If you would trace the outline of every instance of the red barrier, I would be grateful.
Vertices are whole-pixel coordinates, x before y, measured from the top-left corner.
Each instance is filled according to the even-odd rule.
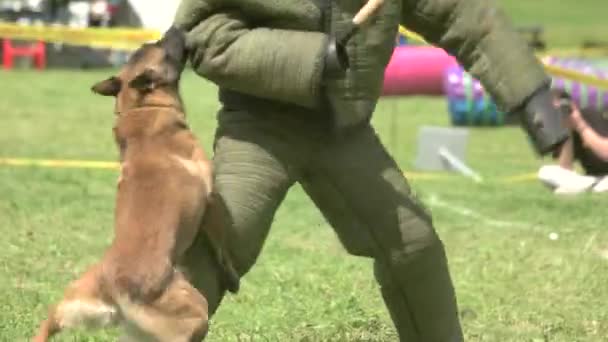
[[[33,58],[35,67],[40,70],[45,69],[46,65],[46,50],[44,42],[38,42],[25,46],[14,46],[10,39],[3,39],[3,68],[9,70],[13,68],[14,62],[14,58],[20,56]]]

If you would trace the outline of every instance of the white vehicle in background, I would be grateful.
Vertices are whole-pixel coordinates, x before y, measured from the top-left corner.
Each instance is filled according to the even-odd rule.
[[[180,2],[179,0],[174,0],[156,1],[152,6],[150,0],[129,0],[128,2],[141,21],[141,28],[156,30],[160,32],[164,32],[169,28],[172,23],[175,13]]]

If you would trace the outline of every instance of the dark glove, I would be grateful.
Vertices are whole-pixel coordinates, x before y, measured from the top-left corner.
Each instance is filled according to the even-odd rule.
[[[516,111],[519,115],[523,126],[531,140],[533,146],[535,150],[539,155],[543,156],[556,150],[569,138],[569,130],[563,124],[563,120],[564,114],[554,104],[554,97],[547,85],[537,91],[522,107],[521,109]]]

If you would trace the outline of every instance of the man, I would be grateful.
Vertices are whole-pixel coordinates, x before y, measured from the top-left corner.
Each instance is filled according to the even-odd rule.
[[[214,155],[216,189],[225,207],[231,245],[230,254],[241,277],[252,267],[261,250],[276,211],[291,186],[298,181],[334,229],[349,254],[374,258],[374,274],[381,287],[382,295],[402,341],[463,341],[456,299],[443,245],[436,233],[430,216],[415,198],[402,172],[378,139],[369,121],[381,92],[384,70],[391,56],[399,23],[452,53],[475,76],[481,80],[503,110],[521,113],[525,128],[538,152],[545,155],[567,137],[548,93],[549,79],[525,43],[494,1],[462,0],[387,0],[371,20],[347,41],[335,38],[348,37],[352,18],[365,2],[348,0],[182,0],[174,24],[188,33],[192,64],[197,73],[219,85],[222,107],[219,113]],[[186,262],[214,312],[226,291],[215,264],[204,252],[206,240],[201,236]]]
[[[570,111],[567,119],[571,137],[556,151],[557,165],[543,165],[538,172],[539,180],[553,190],[555,194],[577,194],[589,191],[597,193],[608,191],[608,111],[592,108],[580,108],[570,100],[570,96],[563,91],[554,91],[556,100],[565,100],[563,111]],[[578,160],[585,174],[580,174],[574,170],[574,163]]]

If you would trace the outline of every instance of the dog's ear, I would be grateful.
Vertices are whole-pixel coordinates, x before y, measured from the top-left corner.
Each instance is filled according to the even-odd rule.
[[[115,96],[121,91],[122,83],[120,79],[116,77],[111,77],[107,79],[99,82],[92,86],[92,91],[103,96]]]
[[[129,87],[142,91],[150,91],[165,83],[166,80],[163,77],[157,70],[150,69],[146,69],[132,80],[129,83]]]

